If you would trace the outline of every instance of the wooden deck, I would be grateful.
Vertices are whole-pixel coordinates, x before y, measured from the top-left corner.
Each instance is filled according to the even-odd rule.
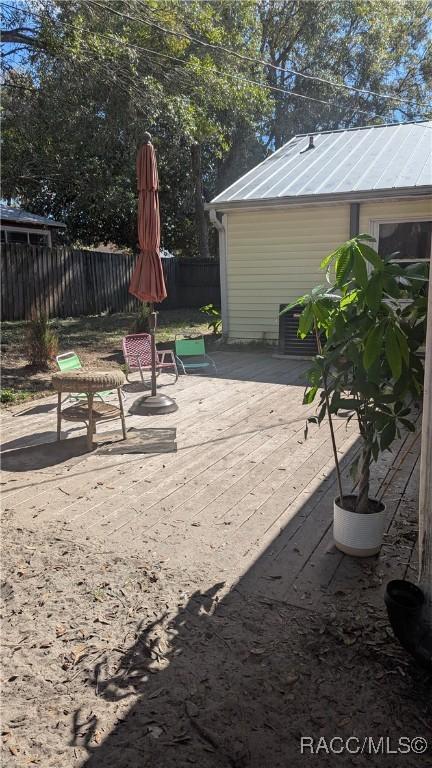
[[[380,557],[360,562],[342,555],[333,546],[331,528],[335,480],[328,427],[313,428],[304,440],[305,419],[314,409],[301,405],[307,362],[275,359],[268,353],[228,351],[215,354],[219,375],[212,377],[182,376],[174,387],[167,376],[160,377],[166,392],[177,399],[178,412],[160,417],[127,416],[127,428],[176,428],[177,449],[176,453],[122,454],[85,453],[84,428],[64,424],[66,441],[55,443],[55,400],[42,400],[3,414],[3,507],[6,519],[22,527],[61,531],[67,538],[99,539],[106,544],[107,553],[137,551],[148,561],[163,561],[182,572],[195,576],[203,589],[218,579],[230,587],[258,592],[265,598],[316,609],[331,602],[335,595],[376,586],[373,599],[380,599],[380,583],[393,575],[403,576],[415,560],[413,530],[415,525],[419,439],[410,433],[377,466],[374,492],[387,503],[388,524],[386,542]],[[344,468],[357,448],[355,426],[336,421],[336,437]],[[126,412],[139,393],[127,393]],[[112,430],[112,423],[102,428]]]

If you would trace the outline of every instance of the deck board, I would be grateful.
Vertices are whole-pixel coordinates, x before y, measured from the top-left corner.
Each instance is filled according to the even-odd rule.
[[[396,445],[394,453],[382,457],[374,474],[374,494],[382,494],[388,506],[388,534],[380,557],[361,562],[337,552],[332,542],[332,503],[337,491],[328,426],[312,427],[306,441],[303,436],[305,419],[315,406],[302,406],[307,361],[274,359],[268,352],[224,350],[215,354],[218,376],[181,376],[175,387],[168,384],[169,377],[159,377],[164,391],[177,399],[178,412],[150,419],[127,414],[127,428],[176,428],[177,453],[120,455],[79,453],[85,430],[65,424],[66,445],[72,454],[61,459],[59,446],[55,442],[55,399],[43,400],[3,415],[5,470],[3,474],[3,506],[10,520],[25,527],[49,530],[53,526],[75,539],[90,537],[104,542],[110,551],[137,551],[148,559],[167,559],[172,566],[199,573],[203,584],[214,584],[221,573],[228,586],[237,584],[266,598],[317,610],[331,602],[335,594],[362,588],[368,584],[416,570],[416,549],[412,534],[416,514],[419,441],[409,434]],[[335,420],[336,438],[344,474],[358,446],[355,425]],[[126,411],[140,394],[133,385],[127,393]],[[102,432],[116,429],[112,421],[102,426]]]

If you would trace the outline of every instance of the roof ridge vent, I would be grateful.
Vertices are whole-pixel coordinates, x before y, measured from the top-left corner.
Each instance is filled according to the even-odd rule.
[[[310,134],[309,137],[309,143],[307,147],[300,152],[300,154],[302,154],[311,150],[315,149],[316,147],[314,143],[314,134]]]

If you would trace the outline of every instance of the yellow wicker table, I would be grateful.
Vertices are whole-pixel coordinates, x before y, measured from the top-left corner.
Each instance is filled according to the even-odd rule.
[[[55,373],[52,377],[53,388],[58,392],[57,419],[57,440],[61,440],[61,426],[62,418],[71,421],[84,421],[87,425],[87,440],[90,451],[93,445],[93,436],[97,421],[112,419],[117,417],[121,418],[123,438],[126,439],[126,430],[124,412],[121,391],[121,387],[126,381],[123,372],[118,370],[101,371],[103,370],[87,371],[81,369]],[[75,405],[61,411],[61,397],[63,393],[76,393],[76,391],[87,395],[87,405]],[[116,389],[118,394],[119,407],[103,402],[94,404],[94,394],[105,390]]]

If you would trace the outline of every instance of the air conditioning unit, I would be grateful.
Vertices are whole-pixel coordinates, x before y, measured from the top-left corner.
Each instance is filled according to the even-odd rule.
[[[279,334],[278,355],[302,358],[310,358],[318,353],[315,336],[312,332],[305,339],[300,339],[297,335],[299,318],[303,309],[300,305],[292,308],[282,315],[279,315]],[[286,305],[281,304],[278,310],[282,311]]]

